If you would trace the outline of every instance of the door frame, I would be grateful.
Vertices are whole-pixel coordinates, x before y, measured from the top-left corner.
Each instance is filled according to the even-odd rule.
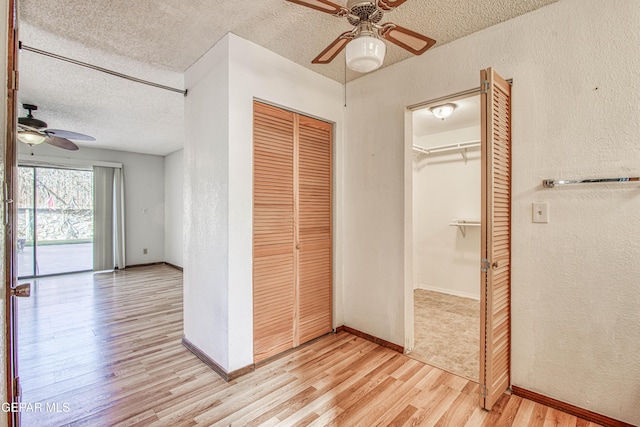
[[[405,340],[404,347],[406,352],[413,350],[415,343],[414,318],[414,299],[413,288],[414,284],[413,269],[413,156],[412,148],[413,142],[413,123],[412,116],[414,111],[475,96],[479,96],[482,88],[478,87],[408,106],[405,110],[405,150],[404,187],[404,282]]]
[[[13,290],[17,283],[15,264],[16,247],[15,232],[16,204],[12,202],[16,193],[17,165],[17,149],[16,145],[17,123],[18,57],[18,0],[7,0],[7,76],[5,122],[6,127],[3,170],[4,228],[3,266],[5,291],[4,301],[5,319],[5,340],[4,345],[6,401],[10,403],[18,402],[20,397],[20,387],[18,379],[17,356],[17,328],[14,308],[15,304]],[[19,412],[9,410],[6,414],[8,426],[20,426]]]

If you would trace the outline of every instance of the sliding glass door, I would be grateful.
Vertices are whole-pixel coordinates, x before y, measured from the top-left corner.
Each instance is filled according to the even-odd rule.
[[[93,172],[89,170],[81,170],[20,166],[19,171],[18,222],[18,277],[32,277],[91,270],[93,269]]]

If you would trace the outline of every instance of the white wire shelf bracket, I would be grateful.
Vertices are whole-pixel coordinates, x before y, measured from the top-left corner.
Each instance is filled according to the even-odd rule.
[[[466,237],[466,227],[480,227],[481,225],[481,221],[475,220],[454,219],[450,221],[449,226],[454,226],[458,227],[463,237]]]
[[[636,182],[640,182],[640,177],[624,177],[620,178],[597,178],[593,179],[573,180],[558,180],[548,179],[543,181],[543,188],[554,188],[555,186],[568,185],[580,184],[603,183],[615,183]]]
[[[481,146],[481,141],[478,140],[445,145],[426,148],[415,144],[414,143],[412,147],[415,152],[425,155],[430,156],[428,155],[447,153],[451,152],[460,151],[461,154],[466,163],[468,159],[467,155],[467,151],[470,149],[476,148]]]

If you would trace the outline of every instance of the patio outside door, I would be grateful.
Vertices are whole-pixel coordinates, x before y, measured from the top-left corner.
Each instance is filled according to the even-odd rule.
[[[17,245],[18,277],[24,278],[93,270],[93,174],[92,170],[77,170],[24,166],[19,166],[17,220]]]

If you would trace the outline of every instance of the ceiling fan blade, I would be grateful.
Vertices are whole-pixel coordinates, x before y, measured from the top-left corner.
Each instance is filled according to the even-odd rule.
[[[95,138],[90,136],[74,132],[64,130],[56,129],[48,129],[44,131],[47,135],[60,138],[65,138],[78,140],[89,141],[95,141]]]
[[[353,32],[349,31],[342,34],[335,40],[326,48],[314,59],[312,61],[313,64],[327,64],[331,62],[345,47],[353,38]]]
[[[42,131],[38,128],[26,125],[22,123],[18,123],[17,127],[25,131],[40,132]]]
[[[68,139],[51,136],[50,136],[44,141],[47,143],[54,146],[64,149],[74,151],[79,149],[79,147],[74,143],[68,140]]]
[[[386,11],[390,11],[406,2],[408,0],[378,0],[377,3],[378,7]]]
[[[416,55],[420,55],[434,45],[436,41],[406,28],[397,25],[392,23],[387,23],[382,25],[382,29],[379,34],[385,39],[403,48]]]
[[[327,13],[334,15],[339,15],[343,14],[343,7],[330,1],[326,0],[287,0],[287,1],[298,4],[304,6]]]

